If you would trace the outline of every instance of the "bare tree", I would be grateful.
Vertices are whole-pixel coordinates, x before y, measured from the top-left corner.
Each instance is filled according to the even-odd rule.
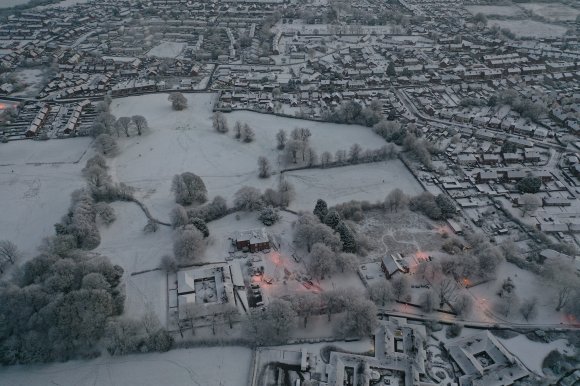
[[[178,204],[185,205],[190,205],[194,203],[202,203],[207,201],[207,189],[202,179],[194,173],[186,172],[181,174],[175,175],[172,181],[172,186],[171,188],[175,195],[175,199]]]
[[[291,301],[292,307],[298,316],[303,318],[303,327],[306,328],[307,326],[308,318],[317,311],[317,307],[319,309],[320,304],[319,300],[316,295],[309,292],[304,293],[299,293],[292,297]]]
[[[148,130],[148,123],[146,119],[146,118],[141,115],[135,115],[131,117],[137,131],[137,134],[140,136]]]
[[[185,226],[188,222],[188,217],[187,212],[183,206],[181,205],[176,205],[176,207],[171,211],[170,216],[170,220],[171,224],[174,229],[180,227]]]
[[[390,282],[385,280],[381,280],[372,284],[369,289],[371,298],[375,303],[383,307],[385,307],[389,303],[393,301],[395,296]]]
[[[385,207],[389,208],[392,213],[393,210],[398,213],[398,210],[403,208],[409,204],[409,198],[405,195],[401,189],[397,188],[389,193],[385,200]]]
[[[277,143],[277,147],[279,150],[283,150],[285,147],[287,141],[287,137],[286,132],[282,129],[281,129],[277,132],[276,137]]]
[[[321,154],[320,161],[321,166],[324,168],[330,165],[333,161],[333,157],[331,153],[327,151],[326,151]]]
[[[118,127],[123,130],[123,131],[127,137],[130,137],[130,129],[132,121],[131,118],[127,117],[121,117],[119,118],[118,118],[115,124],[117,128]]]
[[[527,321],[535,319],[537,315],[537,306],[538,300],[536,297],[532,297],[523,301],[519,309],[520,313],[525,320]]]
[[[174,241],[173,251],[176,258],[181,264],[191,264],[201,257],[205,249],[205,245],[202,234],[197,228],[190,226],[179,232]]]
[[[556,311],[560,311],[568,304],[575,289],[580,288],[579,280],[574,266],[572,262],[560,259],[556,259],[548,264],[544,264],[544,269],[541,274],[547,284],[554,288],[556,291]]]
[[[337,150],[335,154],[335,162],[340,165],[346,163],[347,159],[347,152],[344,150]]]
[[[437,282],[436,288],[440,303],[440,308],[446,303],[452,303],[454,299],[454,296],[457,290],[457,284],[455,280],[446,277],[438,283]]]
[[[473,299],[469,295],[464,293],[458,296],[453,304],[453,308],[459,317],[466,317],[471,313],[473,305]]]
[[[439,300],[437,294],[434,290],[430,289],[422,293],[419,298],[419,304],[423,312],[429,313],[433,311],[436,307]]]
[[[242,140],[247,143],[249,143],[253,141],[255,137],[255,133],[253,129],[247,124],[244,124],[242,132]]]
[[[13,264],[20,258],[21,254],[18,249],[16,245],[12,242],[8,240],[2,240],[0,243],[0,260],[3,260]]]
[[[295,190],[293,184],[288,181],[282,177],[279,182],[278,188],[279,198],[279,205],[284,208],[288,206],[295,196]]]
[[[228,126],[227,121],[224,114],[221,112],[215,112],[213,116],[213,127],[217,132],[222,133],[227,133],[229,129]]]
[[[242,129],[243,127],[241,123],[242,122],[236,121],[234,125],[234,135],[236,139],[241,139],[242,135]]]
[[[96,151],[103,155],[107,157],[113,157],[117,155],[119,151],[119,149],[115,140],[113,137],[107,134],[101,134],[95,139],[94,146]]]
[[[361,146],[357,143],[356,143],[351,146],[351,147],[349,151],[349,162],[353,164],[355,164],[359,162],[361,156],[362,150]]]
[[[410,290],[410,286],[409,281],[407,277],[402,275],[399,275],[394,278],[391,281],[392,286],[395,299],[399,301],[407,295],[408,295]]]
[[[252,187],[244,186],[237,191],[234,196],[234,203],[235,207],[241,210],[252,211],[261,209],[263,206],[263,202],[260,191],[257,189]]]
[[[525,216],[527,214],[535,212],[541,205],[542,203],[540,198],[534,194],[526,193],[521,196],[520,201],[521,206],[522,210],[522,216]]]
[[[309,258],[310,262],[309,267],[309,271],[312,275],[314,277],[318,279],[324,279],[325,275],[327,275],[332,272],[336,270],[335,259],[335,253],[327,246],[321,243],[316,243],[312,246]]]
[[[259,177],[262,178],[266,178],[270,177],[271,173],[271,167],[269,162],[267,158],[262,156],[261,155],[258,159],[258,163]]]
[[[172,104],[172,106],[173,110],[180,111],[186,109],[188,104],[188,100],[186,98],[182,93],[178,92],[174,92],[169,95],[168,99]]]

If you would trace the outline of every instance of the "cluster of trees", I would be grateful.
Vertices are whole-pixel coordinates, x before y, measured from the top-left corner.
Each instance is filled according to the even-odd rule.
[[[22,265],[15,274],[12,280],[0,283],[0,363],[7,365],[14,364],[66,360],[83,355],[88,356],[98,355],[97,344],[105,333],[107,322],[112,316],[122,314],[125,297],[118,286],[124,270],[119,265],[113,265],[107,257],[91,255],[72,246],[64,247],[58,235],[46,240],[40,255]]]
[[[258,211],[268,207],[277,208],[284,208],[288,206],[295,196],[295,191],[293,185],[283,178],[279,183],[277,190],[269,188],[265,190],[263,195],[259,189],[253,187],[245,186],[239,189],[234,195],[234,208],[238,210],[249,211]]]
[[[281,129],[276,135],[277,143],[279,149],[284,149],[286,162],[290,164],[304,164],[313,165],[318,162],[318,156],[315,150],[310,145],[309,139],[312,135],[310,130],[306,128],[294,128],[291,133],[288,141],[285,132]]]
[[[388,144],[378,149],[370,150],[372,149],[363,149],[358,143],[354,143],[348,151],[344,150],[337,150],[334,156],[329,152],[323,152],[320,157],[320,164],[323,168],[331,166],[353,164],[376,162],[393,159],[397,156],[397,150],[393,144]]]
[[[242,124],[241,122],[237,121],[236,122],[234,126],[234,134],[235,138],[244,142],[247,143],[253,142],[255,138],[255,133],[253,129],[246,123]]]
[[[172,109],[176,111],[180,111],[186,109],[188,105],[188,101],[187,99],[182,93],[178,92],[174,92],[169,95],[168,99],[172,104]]]
[[[363,107],[360,103],[353,101],[348,101],[344,102],[335,109],[325,114],[324,119],[331,122],[351,124],[358,124],[371,127],[379,122],[382,118],[382,110],[381,101],[375,100],[367,107]]]
[[[336,257],[337,252],[341,251],[350,254],[360,252],[359,237],[347,223],[343,221],[339,213],[336,209],[328,209],[326,202],[320,198],[316,204],[313,214],[305,213],[301,214],[295,224],[294,241],[297,246],[306,249],[309,254],[313,257],[312,263],[321,274],[317,276],[323,277],[325,272],[323,268],[328,266],[339,267],[343,270],[347,269],[351,264],[352,256],[342,255]],[[315,249],[313,247],[317,244],[321,244]]]
[[[135,115],[131,117],[121,117],[116,120],[114,124],[114,128],[118,138],[123,133],[127,136],[125,137],[130,137],[133,132],[136,132],[140,137],[148,128],[148,123],[145,117],[141,115]]]
[[[526,176],[519,181],[516,186],[521,193],[537,193],[540,191],[542,184],[541,178],[532,176]]]
[[[190,265],[199,260],[202,256],[205,250],[206,244],[204,240],[204,234],[193,224],[189,224],[180,228],[175,236],[173,248],[174,257],[179,265]]]
[[[90,249],[96,248],[100,242],[100,236],[97,224],[97,219],[101,219],[105,225],[110,225],[116,218],[114,210],[107,202],[119,200],[131,200],[133,196],[133,189],[122,183],[113,183],[108,173],[105,159],[101,155],[96,155],[87,161],[86,165],[82,172],[87,182],[87,187],[72,192],[71,199],[71,204],[67,213],[55,227],[56,232],[62,243],[69,244],[75,248]]]
[[[172,181],[171,189],[175,196],[176,203],[183,205],[191,205],[195,203],[200,204],[207,202],[207,189],[201,177],[191,172],[185,172],[180,174],[175,175]]]
[[[335,325],[335,334],[344,337],[362,337],[371,335],[377,325],[377,307],[362,294],[350,289],[339,289],[317,294],[309,293],[297,294],[288,300],[280,299],[274,299],[265,310],[255,309],[250,312],[244,323],[244,329],[249,339],[257,345],[270,344],[281,344],[286,342],[293,327],[295,327],[297,318],[301,319],[303,327],[307,327],[309,318],[314,315],[321,315],[326,314],[331,322],[332,315],[342,313],[341,318]]]
[[[531,119],[532,121],[537,122],[541,116],[547,113],[547,106],[542,102],[532,102],[530,99],[520,96],[518,92],[514,90],[508,90],[504,92],[499,92],[490,98],[488,103],[490,106],[503,105],[508,105],[515,111],[519,113],[522,117]]]
[[[434,220],[439,220],[451,218],[455,215],[457,210],[453,201],[450,197],[442,193],[436,196],[428,192],[424,192],[408,199],[409,208],[413,211],[419,212]],[[389,206],[392,206],[392,200],[396,200],[400,208],[404,203],[404,199],[400,194],[393,191],[387,197],[387,201],[389,202]]]
[[[104,340],[107,351],[112,355],[123,355],[131,353],[139,353],[156,351],[161,352],[169,351],[173,343],[173,338],[161,325],[158,318],[153,311],[148,310],[141,319],[136,319],[125,317],[114,318],[109,320],[105,329]]]

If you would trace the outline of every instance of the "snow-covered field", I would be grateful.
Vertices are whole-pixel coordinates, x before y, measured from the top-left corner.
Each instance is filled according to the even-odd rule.
[[[481,13],[487,16],[501,16],[508,17],[519,16],[523,14],[522,10],[517,6],[513,5],[505,6],[481,5],[472,5],[464,7],[472,14],[475,15]]]
[[[286,178],[294,185],[297,193],[296,198],[289,207],[296,210],[312,210],[318,198],[324,198],[330,206],[352,200],[367,200],[371,202],[384,199],[391,190],[398,188],[411,195],[416,195],[422,191],[421,187],[399,159],[384,162],[349,166],[338,168],[307,170],[285,173]]]
[[[151,49],[147,54],[147,56],[165,58],[175,58],[181,54],[184,49],[187,45],[186,43],[172,42],[164,41],[159,44]]]
[[[486,320],[486,315],[490,316],[488,311],[492,311],[493,315],[500,318],[499,320],[507,320],[517,323],[526,323],[518,311],[516,304],[508,317],[497,315],[494,309],[494,303],[499,299],[496,293],[504,281],[510,276],[515,285],[515,292],[520,302],[535,297],[538,299],[537,317],[528,323],[535,323],[555,325],[566,322],[564,315],[555,311],[556,292],[542,283],[539,277],[528,271],[521,269],[510,263],[505,262],[500,265],[497,274],[497,280],[478,285],[469,289],[470,294],[475,295],[476,299],[473,316],[477,320]],[[538,288],[543,288],[539,292]]]
[[[28,3],[31,0],[2,0],[0,3],[0,8],[8,8],[20,5],[24,5]]]
[[[166,219],[174,204],[170,188],[172,178],[175,174],[190,171],[201,176],[207,186],[209,198],[220,194],[230,202],[235,192],[245,184],[262,190],[277,186],[277,178],[259,179],[257,175],[257,157],[266,156],[275,170],[283,166],[280,161],[281,153],[276,149],[275,134],[282,127],[289,133],[294,127],[306,127],[312,131],[311,144],[319,154],[324,151],[335,152],[340,149],[348,150],[353,143],[358,142],[364,149],[377,149],[385,142],[369,129],[361,126],[333,124],[300,120],[250,112],[236,112],[225,115],[231,129],[236,120],[250,125],[256,133],[256,140],[249,144],[240,142],[233,138],[233,133],[219,134],[212,129],[212,100],[215,94],[186,94],[190,104],[186,110],[178,112],[172,110],[166,94],[153,94],[144,96],[117,99],[113,101],[112,111],[117,117],[141,114],[147,118],[152,132],[142,137],[121,140],[122,152],[111,162],[112,172],[117,179],[139,189],[138,194],[150,208],[157,218]],[[392,165],[398,171],[397,163],[377,165],[360,166],[360,170],[382,168],[388,171]],[[327,172],[337,175],[342,169]],[[376,176],[376,172],[368,172],[372,176]]]
[[[513,32],[516,36],[523,37],[535,37],[539,38],[552,37],[559,37],[564,35],[567,29],[562,26],[531,20],[492,20],[490,19],[488,24],[489,26],[496,25],[502,28],[506,28]]]
[[[0,369],[0,384],[15,386],[44,385],[79,386],[111,386],[115,385],[136,386],[157,386],[161,385],[182,386],[247,386],[252,352],[248,349],[239,347],[209,347],[207,348],[179,349],[164,353],[141,354],[113,358],[105,357],[87,361],[72,361],[47,365],[27,366],[15,366]]]
[[[522,3],[521,6],[526,9],[537,15],[541,16],[549,20],[554,21],[571,21],[575,20],[580,13],[580,9],[574,8],[564,4],[554,3]]]
[[[83,187],[85,183],[79,171],[84,167],[85,152],[90,146],[91,140],[86,138],[54,140],[44,142],[29,141],[13,142],[0,145],[0,237],[15,242],[27,258],[33,257],[43,237],[54,235],[53,224],[57,222],[66,214],[70,201],[70,194],[76,189]]]
[[[567,340],[561,339],[548,343],[535,342],[530,340],[524,335],[519,335],[509,339],[499,339],[504,346],[513,354],[517,356],[524,364],[530,370],[539,375],[543,375],[542,366],[542,362],[549,352],[556,349],[562,353],[566,353],[568,355],[574,355],[573,351],[567,345]]]

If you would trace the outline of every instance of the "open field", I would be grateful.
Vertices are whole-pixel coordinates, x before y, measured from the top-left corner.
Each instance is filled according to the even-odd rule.
[[[325,199],[330,206],[352,200],[366,200],[373,202],[384,199],[391,190],[398,188],[411,195],[417,194],[422,191],[421,187],[401,161],[397,160],[391,160],[384,162],[349,166],[340,168],[305,170],[285,173],[286,178],[294,185],[297,193],[296,198],[289,206],[295,210],[311,210],[319,197]]]
[[[288,132],[297,127],[308,127],[313,134],[309,141],[319,154],[325,151],[335,152],[340,149],[348,149],[357,141],[364,149],[375,149],[383,146],[384,141],[369,129],[361,126],[313,122],[250,112],[238,112],[225,115],[231,129],[236,120],[249,123],[257,135],[253,143],[242,143],[233,138],[233,133],[219,134],[213,130],[211,109],[213,94],[188,94],[189,106],[185,111],[173,112],[165,94],[154,94],[145,96],[117,99],[113,101],[112,112],[118,117],[140,114],[146,117],[152,129],[150,133],[141,137],[120,140],[122,150],[120,155],[110,161],[113,177],[138,189],[137,196],[150,206],[153,214],[161,219],[166,219],[174,204],[173,196],[170,191],[171,179],[175,174],[190,171],[202,177],[207,187],[209,198],[220,194],[231,203],[233,195],[241,186],[248,185],[263,190],[269,187],[277,187],[278,178],[259,179],[257,175],[257,158],[262,155],[268,158],[274,170],[283,167],[281,152],[276,150],[275,135],[279,128],[285,128]],[[385,168],[385,164],[380,166],[372,165],[357,166],[360,170]],[[338,169],[327,173],[336,174],[346,172]],[[376,175],[377,171],[371,171],[370,175]]]
[[[76,189],[83,187],[85,183],[80,173],[87,155],[83,155],[92,141],[86,138],[66,140],[53,140],[46,142],[27,141],[2,144],[0,154],[0,211],[1,215],[0,230],[1,238],[15,242],[27,258],[33,257],[43,237],[54,235],[53,224],[59,221],[66,212],[70,203],[70,194]],[[74,163],[80,159],[80,163]]]
[[[551,21],[571,21],[575,20],[580,13],[580,9],[574,8],[564,4],[554,3],[523,3],[519,5],[535,14],[544,18]]]
[[[147,54],[147,56],[150,56],[164,58],[174,58],[180,55],[186,46],[186,43],[168,42],[163,41],[159,44],[151,49]]]
[[[250,367],[251,350],[239,347],[219,347],[205,348],[179,349],[165,353],[139,354],[113,358],[104,356],[97,359],[86,361],[72,361],[47,365],[23,366],[15,366],[0,369],[1,384],[16,386],[37,385],[85,386],[136,385],[145,386],[156,386],[160,385],[183,386],[187,385],[206,386],[247,386]]]
[[[481,13],[487,16],[493,16],[514,17],[524,15],[520,7],[514,5],[504,6],[482,5],[471,5],[465,7],[471,14],[475,15]]]
[[[0,2],[0,8],[8,8],[20,5],[24,5],[28,3],[31,0],[2,0],[4,1]]]
[[[557,25],[540,22],[532,20],[498,20],[490,19],[488,23],[489,26],[496,25],[502,28],[506,28],[513,32],[516,36],[523,37],[534,37],[538,38],[553,37],[559,37],[564,35],[567,29],[564,27]]]

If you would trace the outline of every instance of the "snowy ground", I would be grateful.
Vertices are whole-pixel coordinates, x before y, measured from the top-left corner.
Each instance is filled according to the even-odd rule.
[[[150,133],[142,137],[120,140],[122,151],[111,163],[115,178],[139,189],[137,195],[147,203],[155,216],[165,220],[175,204],[170,190],[171,180],[175,174],[190,171],[201,176],[207,186],[209,198],[220,194],[231,203],[233,195],[241,186],[248,185],[263,190],[269,187],[276,188],[278,181],[275,176],[268,179],[259,179],[257,175],[257,158],[262,155],[268,158],[274,170],[284,166],[281,161],[281,153],[276,149],[275,136],[280,127],[290,131],[296,127],[306,127],[312,131],[311,144],[319,154],[325,151],[335,152],[340,149],[348,149],[356,141],[365,149],[376,149],[385,143],[368,128],[354,125],[341,125],[300,120],[250,112],[237,112],[225,115],[230,127],[237,121],[250,124],[256,133],[256,140],[249,144],[236,141],[231,131],[225,135],[216,133],[212,127],[212,105],[214,94],[187,94],[189,108],[181,112],[172,111],[166,93],[113,100],[112,111],[117,117],[141,114],[146,117],[152,129]],[[381,171],[371,171],[364,173],[374,179]],[[381,166],[365,165],[357,168],[374,170]],[[336,175],[343,169],[334,169],[327,172]],[[393,162],[396,176],[400,167]],[[378,164],[389,170],[390,165]]]
[[[8,8],[20,5],[24,5],[28,3],[31,0],[2,0],[0,3],[0,8]]]
[[[166,353],[159,353],[123,356],[118,358],[104,357],[88,361],[72,361],[47,365],[29,366],[14,366],[0,369],[0,383],[13,386],[44,385],[79,386],[104,386],[123,385],[156,386],[160,385],[183,386],[187,385],[208,386],[246,386],[248,382],[251,357],[252,353],[250,349],[238,347],[206,347],[202,348],[174,350]]]
[[[565,323],[566,320],[563,314],[555,311],[555,300],[556,294],[554,290],[542,283],[539,277],[528,271],[521,269],[510,263],[504,262],[499,267],[496,280],[481,284],[470,288],[469,291],[475,298],[473,317],[472,319],[485,320],[485,315],[492,316],[492,319],[506,320],[517,323],[526,323],[517,310],[518,305],[514,306],[512,311],[508,317],[502,315],[498,315],[494,310],[494,305],[499,298],[496,294],[503,281],[509,277],[514,281],[516,295],[520,302],[535,296],[538,300],[538,316],[528,323],[555,324]],[[538,288],[543,288],[539,292]]]
[[[416,195],[422,191],[421,187],[410,172],[406,168],[400,160],[391,160],[385,162],[356,165],[338,168],[307,170],[285,173],[286,178],[293,183],[297,193],[296,198],[289,206],[295,210],[311,210],[319,198],[325,199],[330,206],[352,200],[366,200],[372,202],[383,200],[389,192],[395,188],[399,188],[409,195]]]
[[[464,7],[472,14],[475,15],[481,13],[487,16],[493,15],[494,16],[499,16],[510,17],[523,15],[522,9],[517,6],[504,6],[482,5],[472,5]]]
[[[530,11],[535,14],[545,18],[551,21],[573,21],[580,14],[580,10],[569,6],[564,4],[554,3],[522,3],[520,6]]]
[[[510,352],[518,357],[528,369],[541,376],[543,375],[542,366],[542,362],[549,352],[556,349],[562,353],[566,353],[566,355],[574,355],[574,350],[567,346],[568,341],[561,339],[548,343],[535,342],[530,340],[524,335],[519,335],[513,338],[507,339],[498,338],[501,342]]]
[[[181,54],[184,49],[187,45],[186,43],[181,43],[164,41],[159,44],[151,49],[147,54],[147,56],[165,58],[175,58]]]
[[[0,223],[0,237],[15,242],[28,259],[33,257],[43,237],[54,235],[53,224],[59,221],[66,212],[70,203],[70,194],[76,189],[83,187],[85,183],[80,172],[88,155],[83,155],[90,145],[91,140],[87,138],[77,138],[79,139],[53,140],[45,142],[29,141],[12,142],[0,145],[0,212],[2,216]]]
[[[496,25],[502,28],[507,28],[517,36],[520,37],[534,37],[538,38],[553,37],[559,37],[564,35],[567,29],[562,26],[540,22],[532,20],[494,20],[490,19],[488,25],[490,26]]]

